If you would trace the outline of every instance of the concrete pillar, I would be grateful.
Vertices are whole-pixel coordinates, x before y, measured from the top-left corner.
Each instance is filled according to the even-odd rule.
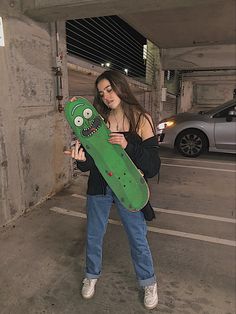
[[[63,147],[69,142],[70,132],[64,118],[63,113],[59,113],[57,108],[55,76],[52,68],[55,64],[55,38],[52,25],[37,23],[21,14],[19,1],[2,1],[0,7],[0,11],[3,18],[5,41],[5,47],[0,47],[0,93],[1,97],[0,110],[0,226],[19,216],[26,210],[44,200],[67,183],[70,177],[70,162],[63,154]],[[66,56],[65,40],[60,51]],[[64,85],[63,93],[68,95],[67,85]]]
[[[193,98],[193,83],[191,80],[187,80],[182,82],[181,92],[180,99],[180,106],[178,112],[184,112],[188,111],[192,108]]]
[[[161,118],[161,112],[163,108],[163,104],[161,100],[161,90],[163,86],[164,88],[164,73],[161,68],[160,51],[158,47],[153,44],[149,41],[148,42],[147,47],[148,53],[152,54],[153,60],[152,70],[148,70],[147,69],[147,74],[146,78],[147,82],[150,86],[151,89],[150,98],[151,103],[150,108],[150,112],[153,118],[155,126]],[[150,65],[149,64],[149,69],[150,69]]]

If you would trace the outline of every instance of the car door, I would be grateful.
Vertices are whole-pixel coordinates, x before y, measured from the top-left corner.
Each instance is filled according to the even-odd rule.
[[[215,146],[218,150],[219,149],[230,151],[236,151],[236,116],[229,116],[229,111],[236,111],[236,107],[235,104],[234,105],[227,108],[218,113],[213,117],[214,121],[214,128]]]

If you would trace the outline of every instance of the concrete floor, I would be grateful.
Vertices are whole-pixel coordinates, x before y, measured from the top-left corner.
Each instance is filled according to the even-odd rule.
[[[235,156],[222,154],[209,154],[197,159],[192,160],[181,157],[168,150],[161,150],[162,160],[161,179],[158,185],[156,179],[150,181],[152,205],[158,209],[156,220],[150,223],[148,236],[159,281],[159,306],[151,313],[195,314],[235,314],[235,235]],[[136,314],[147,313],[142,304],[142,294],[136,282],[130,258],[126,236],[114,208],[111,213],[112,220],[108,227],[104,242],[103,274],[97,285],[95,297],[90,301],[83,300],[80,294],[81,282],[83,278],[86,222],[85,213],[85,194],[87,175],[79,175],[73,185],[53,197],[37,208],[28,213],[0,231],[0,246],[1,250],[0,261],[0,314],[48,314],[107,313],[117,314],[124,313]]]

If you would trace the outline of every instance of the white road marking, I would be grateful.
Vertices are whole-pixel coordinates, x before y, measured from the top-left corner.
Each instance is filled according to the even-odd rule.
[[[198,159],[190,158],[192,159],[186,158],[187,159],[179,158],[175,158],[160,156],[161,159],[166,159],[174,161],[181,161],[185,162],[185,161],[189,162],[193,162],[208,163],[217,164],[228,165],[232,166],[230,165],[236,166],[236,162],[234,163],[223,162],[211,161],[202,159]]]
[[[218,238],[207,236],[202,235],[183,232],[170,230],[168,229],[162,229],[148,226],[148,231],[156,233],[164,234],[174,236],[186,238],[208,242],[212,243],[219,244],[236,247],[236,241]],[[61,214],[73,216],[85,219],[87,218],[87,215],[84,213],[77,212],[58,207],[51,207],[50,210]],[[117,221],[118,220],[108,219],[109,223],[112,224],[122,226],[121,222]]]
[[[205,167],[195,166],[181,165],[173,164],[161,163],[162,166],[164,166],[176,167],[187,168],[198,169],[205,170],[209,170],[216,171],[229,172],[236,173],[236,170],[225,169],[215,168]]]
[[[77,217],[85,219],[87,219],[87,215],[84,213],[73,211],[58,207],[53,207],[51,208],[50,209],[50,210],[61,214]],[[121,222],[117,221],[118,220],[108,219],[108,222],[115,225],[122,225]]]
[[[211,215],[199,214],[194,213],[186,212],[181,211],[173,210],[158,208],[153,207],[154,211],[159,212],[170,214],[173,214],[187,216],[196,218],[212,220],[217,221],[232,223],[236,224],[236,219],[227,218],[218,216]]]
[[[172,214],[186,216],[195,218],[206,219],[210,220],[219,221],[223,222],[232,223],[236,224],[236,219],[227,218],[218,216],[201,214],[194,213],[181,211],[175,210],[165,209],[153,207],[154,211],[168,214]],[[72,194],[73,197],[76,197],[82,199],[86,199],[86,196],[81,195],[77,194]]]
[[[167,229],[162,229],[154,227],[150,227],[149,225],[148,229],[149,231],[159,233],[181,237],[207,242],[219,244],[236,247],[236,241],[229,240],[220,238],[218,238],[207,236],[196,234],[189,233],[178,231],[171,230]]]
[[[73,197],[76,197],[82,199],[87,199],[87,197],[83,195],[77,194],[72,194]]]

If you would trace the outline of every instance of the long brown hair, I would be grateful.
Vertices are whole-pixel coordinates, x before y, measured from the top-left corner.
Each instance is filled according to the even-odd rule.
[[[108,108],[104,103],[98,91],[97,86],[100,81],[104,79],[108,80],[112,88],[117,95],[121,100],[121,105],[125,116],[128,120],[130,124],[130,132],[134,132],[137,133],[140,127],[141,121],[142,121],[142,117],[146,117],[153,129],[153,126],[148,116],[147,117],[148,112],[141,106],[131,90],[129,85],[125,77],[122,73],[112,70],[107,70],[97,77],[95,84],[95,92],[94,105],[97,110],[103,117],[106,123],[108,121],[108,117],[111,109]]]

